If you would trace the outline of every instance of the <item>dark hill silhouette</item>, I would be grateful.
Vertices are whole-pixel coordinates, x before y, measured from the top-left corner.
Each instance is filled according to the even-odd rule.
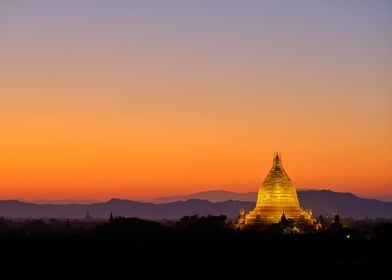
[[[53,205],[47,204],[43,205],[21,202],[16,200],[6,201],[0,201],[0,217],[21,218],[71,218],[80,219],[86,217],[87,211],[91,217],[96,218],[105,219],[109,217],[112,212],[114,216],[137,217],[143,219],[159,220],[164,219],[178,219],[184,216],[199,215],[220,215],[222,212],[230,217],[235,217],[238,213],[239,209],[243,208],[250,209],[254,206],[253,202],[228,201],[216,203],[213,203],[206,200],[199,200],[193,199],[186,201],[182,201],[160,204],[146,203],[121,199],[112,199],[106,202],[83,205],[74,204],[68,205]]]
[[[105,219],[109,217],[111,212],[114,216],[137,217],[143,219],[157,220],[166,219],[178,219],[184,216],[199,215],[219,215],[222,213],[231,218],[237,217],[240,208],[244,208],[248,211],[254,208],[255,201],[247,201],[229,200],[221,202],[211,202],[207,200],[195,199],[158,204],[120,199],[112,199],[106,202],[87,204],[68,204],[64,205],[44,204],[38,204],[23,202],[15,200],[8,200],[0,201],[0,217],[21,218],[75,218],[80,219],[86,217],[87,211],[91,217],[96,218]],[[338,208],[341,217],[364,218],[392,218],[392,202],[384,202],[372,199],[368,199],[360,198],[350,193],[340,193],[327,190],[308,190],[298,192],[299,199],[302,207],[306,209],[311,208],[315,216],[321,214],[324,216],[333,215]]]
[[[360,198],[351,193],[340,193],[327,190],[309,190],[298,192],[299,199],[302,207],[306,209],[311,208],[315,214],[322,214],[324,215],[329,214],[332,218],[337,208],[341,216],[345,217],[362,218],[377,218],[379,217],[392,218],[392,202],[385,202],[373,199]]]

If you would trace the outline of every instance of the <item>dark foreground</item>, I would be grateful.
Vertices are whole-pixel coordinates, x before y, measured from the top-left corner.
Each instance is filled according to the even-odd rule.
[[[148,278],[163,279],[254,279],[255,275],[260,279],[267,279],[267,273],[279,279],[284,276],[296,276],[300,274],[302,278],[322,278],[326,276],[337,277],[343,273],[350,275],[360,275],[364,273],[375,275],[391,270],[392,224],[385,223],[363,231],[347,230],[336,232],[325,231],[307,234],[284,234],[276,227],[261,231],[254,229],[239,231],[233,229],[225,223],[223,217],[195,218],[184,219],[176,223],[161,224],[137,219],[115,219],[109,222],[55,221],[26,221],[17,223],[4,220],[0,221],[0,263],[2,279],[10,279],[24,276],[56,279],[65,277],[71,279],[102,277],[110,279],[144,279]]]

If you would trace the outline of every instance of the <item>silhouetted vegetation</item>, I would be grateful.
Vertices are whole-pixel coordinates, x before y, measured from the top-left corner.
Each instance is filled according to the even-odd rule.
[[[266,228],[252,227],[237,231],[224,215],[200,217],[196,216],[186,216],[177,221],[154,222],[135,218],[112,217],[107,220],[58,220],[54,219],[40,220],[18,220],[0,219],[0,262],[3,272],[13,273],[14,278],[23,274],[46,276],[58,275],[71,277],[80,276],[94,276],[115,277],[121,274],[129,275],[130,280],[134,275],[140,275],[144,278],[152,277],[176,279],[205,279],[229,277],[237,277],[241,279],[269,271],[276,273],[275,266],[283,265],[285,269],[279,271],[280,275],[286,273],[291,274],[295,271],[323,271],[323,275],[336,270],[345,270],[351,273],[367,271],[381,271],[387,268],[390,260],[382,256],[389,254],[392,247],[392,222],[385,220],[371,220],[353,221],[341,220],[336,217],[332,220],[322,219],[326,229],[305,234],[296,232],[294,221],[287,219]]]

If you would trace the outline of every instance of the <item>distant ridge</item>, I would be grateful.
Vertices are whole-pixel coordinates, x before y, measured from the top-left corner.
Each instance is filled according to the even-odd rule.
[[[210,191],[199,192],[187,195],[175,196],[162,197],[149,200],[145,202],[158,203],[165,203],[179,201],[185,201],[191,199],[200,199],[207,200],[211,202],[221,202],[229,200],[246,201],[256,201],[257,197],[257,192],[242,193],[238,193],[229,191],[221,190],[212,190]]]
[[[81,219],[86,217],[87,211],[92,218],[107,219],[112,212],[114,216],[136,217],[153,220],[170,219],[177,219],[187,215],[219,215],[222,213],[233,219],[237,216],[240,209],[244,208],[247,212],[255,207],[256,193],[251,193],[241,194],[225,191],[199,192],[188,196],[179,196],[168,198],[161,198],[148,202],[144,202],[113,198],[105,202],[86,204],[66,204],[62,205],[50,204],[40,204],[24,202],[16,200],[0,200],[0,217],[15,218],[62,218]],[[361,198],[350,193],[340,193],[327,190],[308,190],[304,191],[297,191],[301,206],[305,209],[311,209],[316,217],[320,214],[327,216],[332,216],[337,208],[341,217],[364,218],[392,218],[392,202],[385,202],[372,199]],[[226,199],[226,201],[210,201],[208,200]],[[248,199],[251,201],[242,201],[242,199]]]
[[[43,205],[12,200],[0,201],[0,217],[15,218],[60,218],[81,219],[85,218],[88,211],[90,218],[108,219],[112,212],[114,216],[135,217],[152,220],[173,219],[178,219],[187,215],[217,215],[224,214],[230,217],[235,217],[240,208],[251,209],[255,203],[249,202],[230,201],[213,203],[206,200],[191,199],[186,201],[181,201],[158,204],[148,203],[115,198],[105,202],[86,205],[77,204],[61,205],[47,204]]]
[[[40,199],[36,200],[19,200],[21,201],[33,203],[38,204],[54,204],[58,205],[73,204],[90,204],[98,202],[99,201],[93,200],[87,200],[89,199],[83,200],[66,199],[58,200],[49,200]]]

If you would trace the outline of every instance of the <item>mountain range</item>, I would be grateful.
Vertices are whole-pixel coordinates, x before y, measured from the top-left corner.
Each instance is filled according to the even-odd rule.
[[[63,218],[78,219],[86,217],[88,212],[90,217],[102,219],[108,218],[112,212],[114,216],[136,217],[153,220],[170,219],[177,219],[187,215],[218,215],[222,213],[233,219],[238,216],[239,210],[243,208],[247,211],[254,209],[257,193],[237,193],[225,191],[208,191],[182,196],[178,196],[155,199],[150,201],[135,201],[115,198],[105,202],[86,204],[40,204],[15,200],[0,200],[0,217],[17,218]],[[341,217],[364,218],[392,218],[392,202],[385,202],[373,199],[361,198],[350,193],[341,193],[328,190],[299,190],[298,195],[302,209],[311,209],[314,215],[332,216],[338,208]]]
[[[180,201],[185,201],[191,199],[196,199],[207,200],[211,202],[221,202],[230,200],[241,201],[250,201],[255,202],[257,198],[257,192],[242,193],[238,193],[229,191],[221,190],[212,190],[210,191],[199,192],[191,194],[178,196],[172,196],[156,198],[147,201],[145,202],[160,203],[166,203]]]

